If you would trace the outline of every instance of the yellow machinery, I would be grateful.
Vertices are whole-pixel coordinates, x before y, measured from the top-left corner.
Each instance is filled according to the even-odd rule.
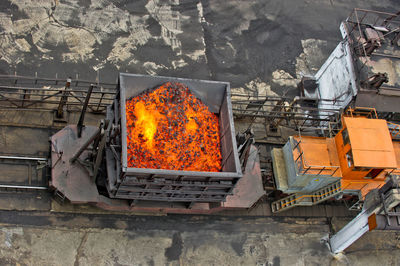
[[[273,160],[275,181],[277,188],[289,196],[272,203],[272,211],[276,212],[300,205],[314,205],[330,198],[344,194],[357,195],[361,203],[369,191],[381,187],[389,174],[400,174],[400,126],[377,118],[375,109],[358,108],[354,109],[348,109],[346,113],[342,115],[342,127],[335,137],[292,136],[282,149],[274,149],[272,153]]]

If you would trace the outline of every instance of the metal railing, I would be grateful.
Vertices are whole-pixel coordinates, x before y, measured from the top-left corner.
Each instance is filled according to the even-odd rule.
[[[374,56],[385,57],[389,59],[399,59],[400,57],[396,52],[396,48],[392,49],[382,49],[378,52],[374,50],[379,48],[383,45],[391,43],[393,44],[400,39],[400,12],[394,13],[383,12],[356,8],[351,13],[345,22],[348,37],[347,39],[351,48],[351,52],[355,59],[360,55],[363,59],[358,61],[359,65],[358,70],[359,76],[363,70],[367,72],[367,80],[359,80],[360,83],[367,81],[376,74],[373,70],[366,67],[371,61],[370,56]],[[379,32],[379,38],[372,39],[368,40],[363,31],[367,28],[372,28]],[[396,91],[400,90],[399,86],[393,86],[381,85],[380,88],[390,91]],[[362,89],[369,89],[365,85]]]
[[[378,119],[378,116],[375,108],[361,107],[356,107],[355,109],[351,108],[346,109],[345,116],[352,117],[364,117],[372,119]]]
[[[257,119],[264,119],[264,123],[267,125],[272,125],[273,127],[284,126],[298,130],[299,129],[311,127],[328,127],[329,122],[336,121],[340,110],[335,109],[322,109],[317,106],[318,105],[312,106],[306,102],[311,101],[316,101],[316,99],[303,98],[299,97],[292,98],[288,97],[272,96],[254,96],[243,94],[238,94],[232,93],[232,107],[233,113],[236,119],[247,118],[251,118],[253,123]],[[327,101],[329,100],[318,99],[318,101]]]
[[[80,111],[83,105],[90,86],[94,87],[93,88],[87,107],[89,112],[100,113],[104,113],[107,106],[111,104],[116,94],[116,84],[108,83],[91,82],[84,80],[64,80],[56,78],[52,79],[48,78],[28,77],[12,75],[0,75],[0,108],[4,108],[8,109],[12,108],[17,109],[34,109],[47,110],[51,111],[66,107],[67,111]]]
[[[281,208],[284,208],[294,203],[297,203],[301,201],[302,200],[311,198],[314,204],[314,201],[322,200],[325,198],[327,198],[337,193],[342,191],[342,189],[341,185],[339,185],[324,193],[320,194],[315,194],[317,193],[311,194],[307,194],[299,195],[297,198],[296,193],[294,199],[291,200],[284,203],[283,203]]]
[[[57,77],[53,78],[30,77],[15,75],[0,75],[0,108],[56,110],[65,105],[68,111],[80,111],[85,100],[89,87],[93,85],[93,90],[88,105],[88,112],[104,113],[107,105],[111,104],[117,92],[116,90],[117,84],[111,83],[101,83],[97,81],[92,81],[76,79],[71,79],[67,87],[66,80]],[[338,110],[332,109],[326,109],[322,110],[315,106],[308,106],[302,103],[309,101],[313,101],[316,99],[283,97],[279,96],[253,96],[245,94],[238,94],[232,93],[232,108],[235,118],[249,118],[254,121],[257,119],[263,119],[265,124],[276,126],[283,125],[297,129],[312,126],[328,125],[338,115]],[[319,101],[331,101],[329,100],[319,99]]]
[[[24,76],[15,74],[13,75],[0,75],[0,84],[12,84],[21,86],[25,86],[32,85],[37,86],[56,85],[54,86],[60,85],[64,85],[67,78],[58,78],[58,75],[54,78],[38,77],[38,75],[32,76]],[[88,87],[91,83],[104,88],[115,89],[116,87],[116,83],[99,82],[98,80],[94,81],[84,80],[80,79],[77,74],[74,79],[70,77],[71,81],[71,87]]]
[[[367,59],[368,57],[365,47],[367,40],[361,43],[360,42],[364,35],[362,31],[362,27],[368,26],[374,28],[378,28],[385,29],[386,33],[382,35],[383,38],[392,33],[400,31],[400,13],[392,13],[369,10],[363,9],[355,8],[350,14],[346,21],[347,26],[348,24],[348,34],[353,36],[355,31],[358,31],[358,36],[355,44],[352,44],[357,46],[361,45],[363,49],[363,54]]]
[[[295,151],[296,149],[299,154],[295,160],[295,164],[296,164],[300,175],[304,175],[308,173],[311,170],[316,170],[319,172],[316,174],[311,174],[314,175],[319,176],[326,170],[330,170],[332,173],[329,174],[333,177],[339,168],[340,170],[340,166],[326,165],[308,165],[304,156],[304,152],[301,146],[301,135],[300,137],[300,141],[295,141],[297,142],[295,146],[293,146],[292,151]]]

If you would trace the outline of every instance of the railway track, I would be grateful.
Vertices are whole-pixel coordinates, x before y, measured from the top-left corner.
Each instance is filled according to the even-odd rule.
[[[48,158],[44,157],[13,155],[0,155],[0,192],[14,192],[18,191],[22,192],[33,191],[43,191],[48,190],[48,177],[49,169]]]
[[[21,206],[25,206],[24,204],[30,204],[29,210],[50,210],[51,197],[59,203],[64,203],[64,199],[60,196],[56,194],[50,193],[48,182],[50,175],[50,166],[48,157],[44,157],[16,154],[8,154],[6,155],[0,155],[0,194],[0,198],[6,199],[5,203],[10,200],[14,202],[11,209],[15,209],[15,205]],[[328,217],[335,216],[348,217],[349,213],[344,206],[328,206],[320,205],[313,208],[309,207],[299,207],[274,216],[295,217]],[[269,210],[269,202],[265,198],[253,207],[251,211],[239,212],[238,215],[249,216],[272,216]],[[25,210],[24,207],[20,207],[16,209]],[[7,202],[4,208],[8,208]],[[20,205],[16,201],[21,201]]]

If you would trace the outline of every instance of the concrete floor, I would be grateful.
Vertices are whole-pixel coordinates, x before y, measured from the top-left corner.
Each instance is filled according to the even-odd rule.
[[[1,264],[42,265],[296,265],[327,264],[334,260],[328,253],[325,247],[318,242],[322,234],[308,231],[304,232],[304,226],[299,226],[282,223],[277,224],[270,221],[259,221],[255,219],[247,222],[236,222],[224,221],[223,226],[234,225],[236,230],[216,228],[217,221],[213,220],[200,226],[195,222],[191,222],[191,226],[185,230],[178,229],[179,224],[173,229],[161,230],[156,228],[143,230],[139,227],[132,230],[110,229],[79,229],[23,227],[3,227],[0,232]],[[273,233],[271,229],[272,224],[286,228],[283,233]],[[315,231],[320,232],[326,229],[326,225],[316,225]],[[254,230],[246,228],[249,222]],[[303,232],[298,232],[301,227]],[[145,220],[149,218],[138,218]],[[262,228],[271,230],[260,230]]]
[[[400,257],[400,235],[392,233],[370,232],[357,242],[343,255],[334,257],[328,251],[326,247],[320,240],[329,229],[325,219],[304,219],[240,218],[208,217],[198,216],[184,217],[180,216],[160,217],[137,216],[112,219],[108,217],[94,216],[85,217],[72,215],[61,215],[53,214],[49,216],[44,215],[39,219],[32,219],[30,225],[3,225],[0,231],[0,265],[399,265]],[[6,214],[11,221],[16,221],[18,215]],[[338,220],[335,224],[342,224],[346,221]]]
[[[293,91],[302,74],[314,73],[340,40],[339,24],[354,7],[396,12],[400,9],[400,2],[396,0],[358,0],[354,1],[332,0],[285,0],[219,1],[197,0],[108,1],[74,0],[1,0],[0,5],[0,73],[44,76],[75,77],[94,79],[99,75],[101,80],[114,82],[118,71],[230,81],[234,90],[267,90],[280,95],[286,90]],[[0,211],[0,265],[400,265],[400,234],[391,232],[370,232],[350,247],[343,256],[333,257],[320,241],[322,237],[346,224],[346,219],[265,217],[209,216],[136,216],[50,212],[45,203],[39,211]],[[27,149],[47,153],[48,145],[41,141],[51,133],[46,128],[49,117],[38,117],[36,121],[42,120],[41,130],[32,130],[32,136],[38,138],[28,146],[14,142],[12,152],[26,153]],[[10,144],[11,135],[18,136],[18,130],[1,127],[0,142]],[[10,120],[6,111],[0,114],[1,126]],[[3,198],[0,204],[16,209],[21,208]],[[15,118],[20,125],[31,116],[25,114]]]

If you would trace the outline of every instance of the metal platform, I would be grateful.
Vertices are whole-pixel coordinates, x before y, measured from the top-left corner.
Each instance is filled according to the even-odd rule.
[[[83,165],[77,163],[73,164],[70,161],[77,150],[96,132],[97,128],[90,126],[84,127],[81,138],[77,138],[77,126],[73,125],[69,125],[51,137],[51,158],[52,164],[51,168],[52,178],[50,186],[61,193],[73,203],[84,203],[97,202],[98,200],[99,194],[96,187],[95,180],[89,178],[89,174]],[[87,156],[87,152],[83,152],[82,157]]]
[[[260,166],[257,149],[252,145],[243,178],[243,181],[239,182],[233,191],[233,195],[229,196],[224,203],[195,203],[189,206],[186,204],[157,201],[153,201],[133,202],[129,200],[113,199],[108,198],[100,194],[94,179],[90,178],[90,174],[84,166],[80,163],[71,163],[70,160],[83,144],[89,140],[96,132],[98,128],[91,126],[84,127],[81,138],[77,138],[77,127],[74,125],[69,125],[51,137],[52,180],[50,185],[52,189],[56,190],[58,195],[66,198],[72,203],[86,203],[93,204],[104,209],[126,211],[138,211],[160,213],[213,213],[224,210],[241,208],[247,209],[253,206],[264,193],[261,177]],[[79,158],[83,161],[88,155],[88,151],[84,151]]]

